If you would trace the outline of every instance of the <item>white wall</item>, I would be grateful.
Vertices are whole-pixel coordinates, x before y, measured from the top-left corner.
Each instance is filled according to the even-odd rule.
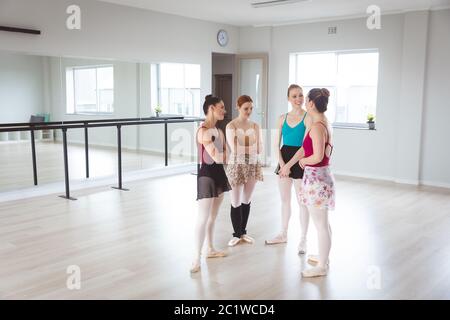
[[[395,122],[399,100],[401,62],[403,27],[403,15],[389,16],[383,19],[383,26],[382,30],[372,31],[368,30],[364,19],[358,19],[274,27],[271,32],[272,38],[267,38],[268,31],[263,28],[261,38],[252,29],[253,37],[265,39],[270,46],[269,67],[269,128],[275,128],[278,116],[288,110],[287,105],[286,90],[289,84],[289,54],[295,52],[308,52],[378,48],[380,53],[379,88],[378,107],[377,112],[378,126],[377,131],[346,130],[340,129],[335,129],[335,149],[333,163],[336,171],[361,175],[383,177],[393,177],[395,167],[389,158],[378,159],[377,154],[392,154],[395,149],[394,143],[390,143],[394,134]],[[328,35],[328,29],[330,25],[337,26],[338,31],[337,35]],[[249,51],[244,47],[240,47],[241,51]],[[264,43],[263,48],[268,46]]]
[[[0,123],[21,122],[29,122],[30,115],[44,112],[44,89],[43,82],[44,70],[42,58],[37,56],[20,55],[2,52],[0,52]]]
[[[0,52],[5,50],[31,53],[45,56],[84,57],[134,62],[173,62],[201,64],[201,96],[211,93],[211,52],[226,53],[236,53],[239,42],[239,33],[237,27],[192,19],[91,0],[77,0],[76,4],[81,6],[82,29],[75,31],[66,30],[66,8],[75,3],[71,0],[0,0],[0,21],[5,25],[21,26],[40,29],[43,35],[37,36],[0,32]],[[162,130],[154,130],[143,139],[152,140],[152,147],[161,150],[163,143]],[[228,46],[224,48],[217,44],[216,36],[218,29],[227,29],[230,40]],[[178,125],[187,129],[193,135],[193,125]],[[169,125],[170,131],[175,130],[174,125]]]
[[[448,48],[449,44],[448,29],[448,11],[414,12],[382,16],[382,29],[370,31],[366,26],[366,19],[356,19],[262,28],[245,27],[240,29],[240,52],[269,52],[269,128],[275,128],[278,115],[287,111],[286,90],[289,83],[289,53],[378,48],[379,52],[379,81],[377,103],[377,131],[344,129],[334,129],[335,149],[333,156],[333,165],[336,173],[365,177],[383,179],[414,184],[419,182],[421,166],[423,171],[422,179],[441,182],[450,185],[449,175],[440,180],[436,174],[441,171],[450,172],[443,164],[445,159],[448,164],[449,152],[443,151],[434,145],[432,154],[427,153],[422,164],[420,160],[424,150],[421,146],[421,138],[448,134],[442,129],[434,127],[434,132],[429,132],[426,120],[423,133],[420,125],[424,119],[430,119],[424,115],[422,100],[425,95],[430,101],[425,108],[432,108],[431,104],[436,105],[436,94],[438,90],[449,92],[441,87],[448,84],[448,74],[438,73],[448,67]],[[429,67],[426,86],[423,78],[427,69],[427,52],[428,34],[430,34],[429,55],[436,55],[433,63],[428,56]],[[328,35],[328,26],[336,26],[338,31],[337,35]],[[433,99],[428,92],[430,87],[436,87]],[[439,117],[438,112],[426,110],[427,114]],[[447,100],[443,97],[441,105],[442,110]],[[428,32],[428,18],[430,14],[431,26]],[[440,86],[433,86],[433,82],[439,82]]]
[[[450,137],[448,122],[450,118],[450,19],[450,10],[432,12],[430,18],[427,59],[427,67],[425,88],[423,130],[421,154],[421,180],[426,184],[450,187],[450,150],[448,141]]]
[[[239,33],[239,49],[240,53],[249,53],[262,52],[269,53],[272,49],[272,35],[273,27],[260,27],[256,28],[250,27],[246,27],[244,28],[240,28]]]
[[[76,3],[81,7],[82,19],[82,30],[66,30],[66,8],[75,2],[71,0],[1,0],[0,21],[5,25],[34,27],[43,31],[41,36],[23,35],[4,32],[0,33],[0,49],[27,52],[43,55],[98,58],[111,58],[123,61],[197,63],[202,65],[203,84],[206,93],[209,89],[209,80],[211,72],[211,52],[235,53],[239,42],[238,27],[208,22],[145,10],[96,1],[86,0],[77,0]],[[230,39],[228,46],[224,48],[218,45],[216,41],[216,32],[222,28],[227,29]]]
[[[427,45],[428,23],[429,12],[413,12],[405,15],[403,42],[402,67],[401,76],[400,101],[397,120],[397,134],[396,159],[397,163],[395,175],[397,181],[416,184],[420,177],[420,163],[422,128],[423,106]]]
[[[79,120],[97,118],[105,119],[110,118],[134,118],[138,116],[138,102],[139,68],[140,64],[136,63],[101,60],[66,58],[48,58],[51,66],[52,95],[51,114],[54,121],[64,121]],[[101,116],[67,114],[65,102],[66,88],[66,67],[106,65],[106,63],[114,66],[114,113],[110,116],[101,115]],[[116,132],[116,128],[112,127],[105,128],[96,128],[90,129],[90,143],[98,145],[111,146],[117,146]],[[123,136],[122,141],[124,148],[136,149],[137,145],[137,127],[123,127],[126,132]],[[68,130],[68,141],[84,143],[84,129]],[[61,137],[61,133],[58,129],[57,134],[59,139]],[[149,111],[146,116],[150,116]]]
[[[287,111],[285,94],[289,77],[289,53],[294,52],[361,49],[378,48],[380,54],[377,123],[377,131],[335,129],[335,150],[332,162],[337,173],[415,183],[420,179],[425,183],[450,186],[450,171],[447,166],[450,161],[449,149],[441,146],[448,135],[445,122],[449,115],[449,36],[450,10],[426,12],[414,12],[382,16],[382,30],[367,30],[365,18],[284,26],[255,28],[240,28],[93,1],[83,0],[76,1],[82,8],[82,31],[70,31],[65,28],[66,7],[74,2],[67,0],[1,0],[0,5],[0,21],[6,25],[10,24],[41,29],[43,33],[40,37],[0,32],[0,50],[6,50],[56,56],[90,57],[137,62],[171,62],[196,63],[201,65],[202,96],[211,92],[211,52],[234,53],[269,52],[269,128],[274,128],[277,116]],[[230,35],[230,43],[225,49],[216,44],[216,31],[221,28],[227,29]],[[147,140],[156,141],[158,150],[162,145],[162,130],[153,130],[141,137],[140,146]],[[136,103],[137,112],[142,113],[144,107],[140,104],[148,98],[140,97]],[[327,35],[328,26],[336,26],[339,32],[335,35]],[[190,131],[193,125],[185,125]]]

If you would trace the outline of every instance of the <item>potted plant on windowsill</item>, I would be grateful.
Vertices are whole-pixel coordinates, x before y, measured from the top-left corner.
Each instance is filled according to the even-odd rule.
[[[155,114],[156,112],[156,117],[160,117],[159,116],[162,111],[161,107],[158,105],[154,108]]]
[[[367,122],[369,126],[370,131],[375,129],[375,121],[374,123],[375,116],[372,114],[368,114],[367,119],[368,121]]]

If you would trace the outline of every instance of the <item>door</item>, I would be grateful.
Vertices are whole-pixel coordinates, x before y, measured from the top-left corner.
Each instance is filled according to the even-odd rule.
[[[267,114],[267,101],[268,79],[268,55],[264,53],[260,54],[256,54],[236,55],[236,65],[238,85],[237,85],[238,96],[243,95],[248,95],[252,98],[254,107],[251,120],[259,124],[263,134],[264,144],[263,165],[267,164],[266,158],[267,160],[268,147],[270,143],[267,127],[268,127]]]
[[[229,74],[214,75],[214,95],[221,98],[223,101],[226,109],[226,113],[224,119],[224,120],[218,122],[216,127],[221,128],[225,134],[226,125],[232,120],[232,76],[233,75]]]

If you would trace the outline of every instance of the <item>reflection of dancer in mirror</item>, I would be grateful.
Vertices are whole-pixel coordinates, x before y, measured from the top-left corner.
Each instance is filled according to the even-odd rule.
[[[231,189],[223,165],[226,160],[226,146],[224,134],[220,129],[216,128],[217,121],[224,119],[225,111],[224,105],[221,99],[209,95],[205,97],[203,108],[206,118],[198,130],[196,136],[199,155],[197,182],[198,217],[195,229],[195,250],[193,262],[191,268],[192,273],[200,271],[200,262],[202,247],[206,237],[208,247],[207,252],[207,258],[225,257],[227,252],[215,250],[213,243],[213,239],[214,227],[219,208],[223,200],[223,193]]]
[[[297,197],[297,201],[299,205],[299,209],[301,232],[301,237],[297,252],[303,255],[306,251],[307,241],[307,233],[309,222],[309,214],[306,207],[301,204],[299,197],[300,189],[302,184],[303,170],[299,165],[299,159],[303,157],[304,153],[302,145],[305,132],[311,121],[306,111],[302,108],[304,101],[303,91],[301,87],[293,83],[288,89],[288,100],[292,107],[291,111],[280,116],[278,125],[279,131],[278,139],[279,147],[279,163],[275,172],[279,175],[278,181],[282,207],[282,212],[281,216],[282,220],[281,230],[277,236],[270,240],[266,240],[266,244],[273,244],[286,243],[289,222],[291,214],[291,192],[293,184]]]
[[[231,199],[231,211],[230,215],[234,231],[233,237],[227,245],[234,246],[238,244],[242,241],[249,243],[253,243],[254,239],[247,235],[246,226],[249,218],[251,198],[257,181],[263,181],[263,176],[260,162],[258,158],[262,153],[262,140],[260,127],[254,122],[249,119],[253,109],[253,101],[249,96],[243,95],[238,98],[237,103],[237,108],[239,112],[239,116],[230,122],[226,128],[226,133],[227,141],[231,151],[226,170],[232,189],[230,193]]]
[[[302,277],[312,277],[323,276],[327,274],[329,263],[329,254],[331,246],[331,229],[328,218],[328,210],[334,210],[335,202],[335,189],[334,178],[329,168],[329,162],[332,150],[332,135],[331,128],[325,115],[330,94],[328,90],[324,88],[320,89],[316,88],[310,91],[307,98],[306,105],[308,113],[312,119],[312,124],[310,130],[306,133],[303,145],[305,156],[300,160],[300,164],[304,171],[303,183],[300,194],[300,199],[303,205],[307,206],[316,227],[318,236],[318,241],[319,255],[309,257],[308,262],[316,266],[302,272]]]

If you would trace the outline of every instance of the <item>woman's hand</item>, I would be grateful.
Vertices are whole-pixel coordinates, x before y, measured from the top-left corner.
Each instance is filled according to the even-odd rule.
[[[279,171],[279,175],[282,177],[289,177],[290,173],[291,173],[290,168],[289,166],[285,165],[281,167]]]
[[[307,158],[302,158],[301,160],[300,158],[299,164],[302,169],[306,168],[305,167],[305,159]]]

